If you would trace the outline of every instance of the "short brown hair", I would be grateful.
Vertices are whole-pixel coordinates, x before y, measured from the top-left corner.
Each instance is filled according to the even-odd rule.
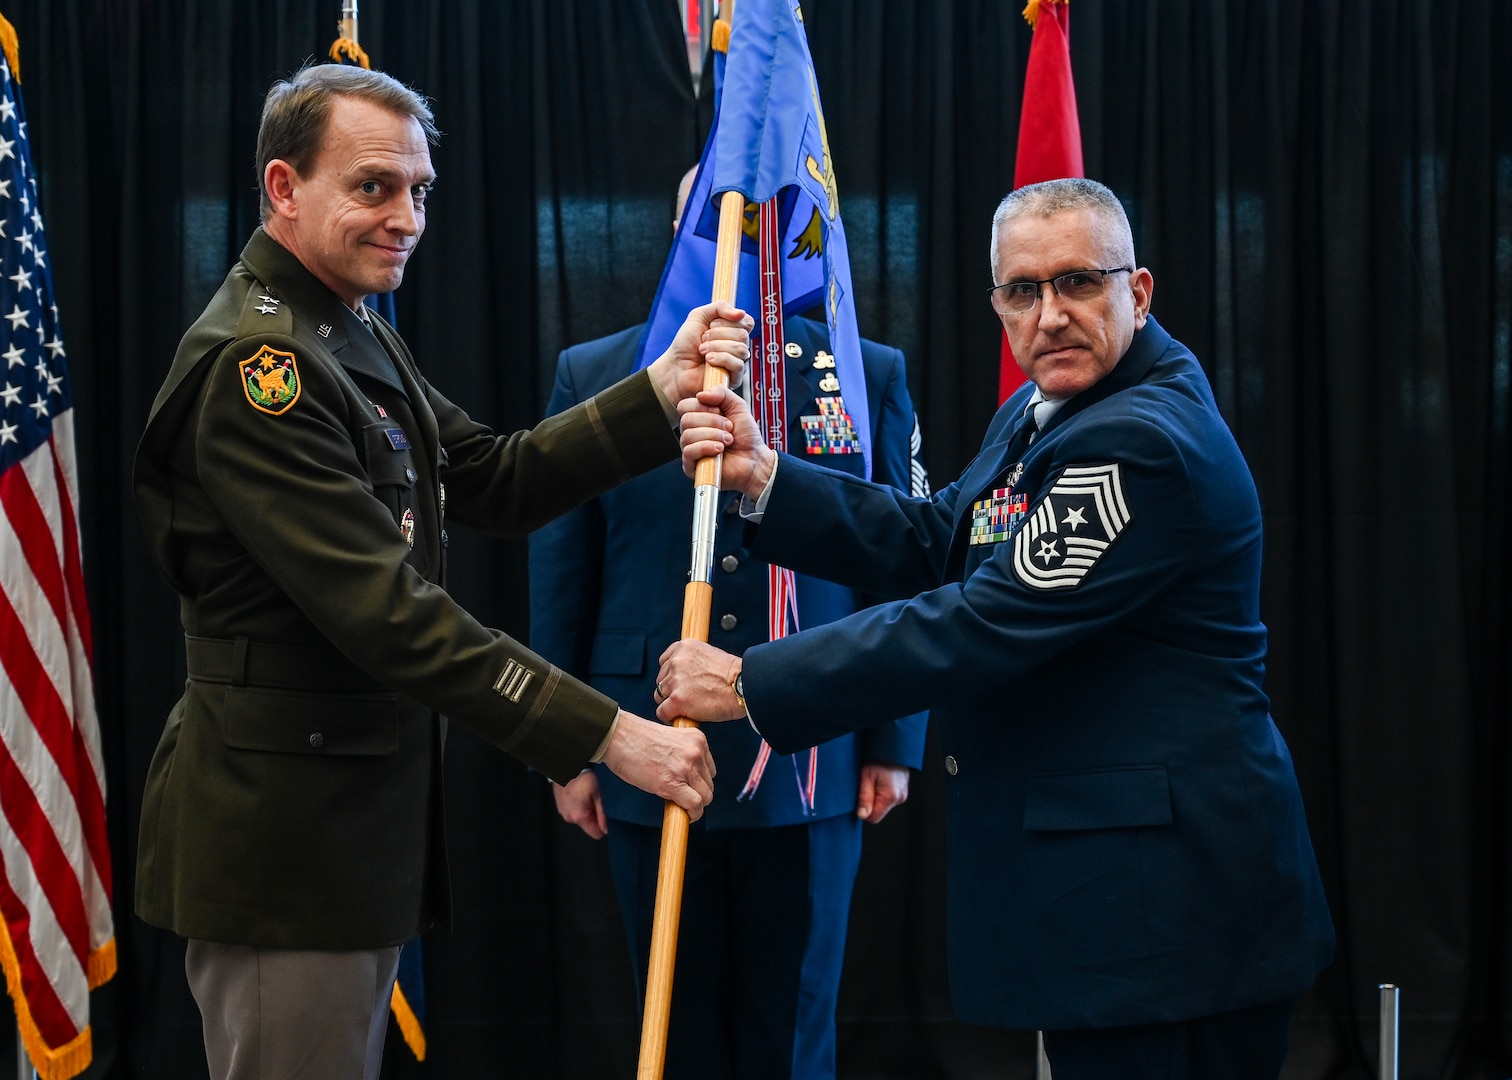
[[[440,137],[427,98],[385,73],[350,65],[328,63],[307,65],[286,79],[275,82],[266,96],[257,140],[257,163],[261,214],[265,221],[273,209],[264,182],[268,163],[279,158],[289,164],[299,175],[306,175],[317,153],[328,122],[333,100],[337,97],[351,97],[369,101],[399,115],[412,117],[419,122],[430,144],[435,145]]]

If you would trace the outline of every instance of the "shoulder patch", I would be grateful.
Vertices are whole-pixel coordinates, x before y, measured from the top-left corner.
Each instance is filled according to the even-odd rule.
[[[1014,539],[1013,564],[1016,577],[1028,587],[1045,590],[1077,586],[1132,518],[1122,490],[1120,466],[1116,463],[1068,467],[1035,509]]]
[[[248,402],[256,409],[272,415],[279,415],[287,411],[298,399],[301,389],[295,354],[262,344],[252,358],[240,364]]]

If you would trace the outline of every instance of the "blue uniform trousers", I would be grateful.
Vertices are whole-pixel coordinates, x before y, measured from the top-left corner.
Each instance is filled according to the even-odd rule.
[[[668,1080],[830,1080],[835,1076],[835,1014],[851,895],[860,856],[861,822],[851,813],[804,824],[756,829],[710,830],[694,826],[690,831],[664,1077]],[[628,939],[634,942],[639,993],[644,1001],[661,836],[660,830],[614,820],[608,834],[611,865]]]

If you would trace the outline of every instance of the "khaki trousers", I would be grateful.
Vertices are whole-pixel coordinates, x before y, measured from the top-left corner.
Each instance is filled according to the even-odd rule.
[[[356,951],[323,951],[262,948],[189,940],[185,964],[189,985],[202,1014],[206,1055],[212,1080],[378,1080],[400,948],[393,947]]]

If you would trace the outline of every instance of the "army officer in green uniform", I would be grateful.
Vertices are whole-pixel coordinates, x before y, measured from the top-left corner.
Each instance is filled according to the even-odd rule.
[[[151,413],[136,463],[135,491],[153,557],[181,599],[189,678],[151,763],[142,812],[136,909],[145,920],[188,938],[186,970],[203,1018],[207,1057],[216,1080],[376,1078],[399,945],[450,913],[440,795],[443,713],[562,783],[593,761],[698,815],[712,796],[713,765],[703,735],[641,719],[466,613],[443,589],[447,523],[517,537],[610,486],[677,457],[674,402],[698,389],[704,359],[741,374],[751,320],[727,304],[695,309],[667,353],[647,369],[532,430],[498,438],[429,385],[398,334],[362,306],[365,296],[394,289],[423,230],[436,128],[425,99],[382,73],[322,64],[273,85],[265,104],[258,142],[263,221],[213,300],[184,338]]]

